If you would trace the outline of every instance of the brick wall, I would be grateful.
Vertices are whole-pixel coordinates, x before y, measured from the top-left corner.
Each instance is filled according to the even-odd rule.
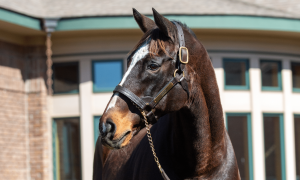
[[[1,42],[0,43],[0,117],[0,179],[16,179],[14,180],[22,179],[26,179],[28,170],[27,161],[28,154],[27,141],[26,113],[25,110],[26,106],[25,99],[23,73],[21,69],[24,69],[25,63],[23,60],[23,50],[21,47]]]
[[[25,51],[26,60],[27,62],[26,66],[27,70],[26,72],[27,76],[26,81],[27,107],[29,127],[28,126],[29,138],[29,145],[30,167],[30,178],[36,180],[41,179],[45,180],[49,179],[49,166],[50,162],[49,151],[51,147],[49,147],[49,136],[51,136],[50,127],[47,116],[47,97],[45,81],[46,75],[46,66],[45,47],[27,47]]]
[[[26,47],[12,44],[0,41],[0,130],[0,179],[10,180],[29,179],[35,180],[42,179],[49,179],[50,163],[49,152],[50,148],[49,136],[51,135],[47,115],[47,96],[46,91],[45,80],[46,59],[44,55],[45,47]]]

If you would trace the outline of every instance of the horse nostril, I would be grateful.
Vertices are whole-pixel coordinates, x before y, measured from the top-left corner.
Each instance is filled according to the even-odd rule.
[[[105,122],[107,123],[103,123],[102,126],[102,131],[101,135],[102,137],[106,137],[108,135],[109,137],[107,138],[112,137],[113,137],[115,132],[115,125],[110,119]]]
[[[107,133],[107,129],[105,123],[102,123],[101,129],[100,132],[101,132],[101,135],[102,137],[105,137]],[[100,129],[100,127],[99,128]],[[102,131],[101,131],[102,130]]]
[[[106,123],[106,127],[107,133],[113,133],[114,135],[115,128],[115,124],[110,120],[109,119]]]
[[[111,131],[112,127],[110,123],[106,123],[106,131],[109,132]]]

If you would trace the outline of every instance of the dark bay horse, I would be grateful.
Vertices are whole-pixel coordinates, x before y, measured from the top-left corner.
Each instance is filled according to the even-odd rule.
[[[183,30],[185,44],[188,50],[188,61],[180,75],[186,79],[188,91],[179,83],[174,85],[156,106],[154,114],[158,121],[151,121],[151,132],[156,153],[160,163],[166,173],[171,180],[184,179],[201,179],[210,180],[214,179],[231,180],[239,180],[240,176],[233,148],[224,124],[223,114],[218,87],[213,67],[207,52],[191,30],[180,22],[171,22],[153,9],[154,21],[141,14],[133,8],[133,16],[144,34],[140,41],[131,52],[128,58],[128,69],[119,85],[127,89],[140,98],[154,97],[174,76],[179,76],[175,71],[177,67],[179,40],[176,23],[180,25]],[[93,180],[150,180],[163,179],[154,159],[147,138],[143,117],[136,105],[124,94],[115,92],[107,106],[105,111],[100,120],[99,129],[101,134],[97,141],[94,159]]]

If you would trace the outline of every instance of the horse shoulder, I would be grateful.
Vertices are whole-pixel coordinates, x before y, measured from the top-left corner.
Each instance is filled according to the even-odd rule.
[[[226,156],[221,166],[220,166],[218,171],[212,175],[211,179],[215,179],[234,180],[240,180],[240,176],[238,166],[233,147],[228,134],[226,130],[225,133],[225,137],[226,151]]]

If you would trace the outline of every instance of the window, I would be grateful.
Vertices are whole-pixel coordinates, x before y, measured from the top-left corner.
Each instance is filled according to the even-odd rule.
[[[96,92],[109,92],[114,90],[114,89],[118,84],[121,80],[123,75],[123,61],[121,60],[112,60],[108,61],[93,61],[93,91]]]
[[[78,64],[77,62],[74,62],[70,63],[54,63],[52,67],[53,69],[53,92],[54,94],[69,93],[78,93],[79,91],[79,75]]]
[[[249,68],[249,63],[247,59],[224,59],[223,62],[224,69],[224,73],[225,89],[232,90],[248,90],[249,88],[249,76],[248,72]]]
[[[293,87],[293,91],[296,92],[300,92],[300,63],[292,63],[291,65],[292,73]]]
[[[100,133],[99,130],[99,123],[101,116],[95,116],[94,119],[94,141],[96,145],[96,143]]]
[[[228,133],[230,137],[235,153],[240,173],[241,179],[244,180],[253,180],[252,149],[251,118],[250,113],[226,113],[226,121]]]
[[[295,115],[294,120],[294,124],[295,140],[295,144],[296,160],[296,180],[300,180],[300,115]]]
[[[278,91],[282,90],[281,79],[281,63],[280,61],[276,61],[262,60],[260,64],[262,80],[262,90],[273,91]]]
[[[284,144],[283,119],[283,115],[281,114],[264,114],[264,141],[265,163],[265,168],[266,180],[285,180],[285,161]]]
[[[54,119],[53,124],[53,163],[54,179],[57,180],[70,180],[68,179],[81,180],[81,159],[80,136],[80,127],[79,118],[63,118],[59,119]]]

